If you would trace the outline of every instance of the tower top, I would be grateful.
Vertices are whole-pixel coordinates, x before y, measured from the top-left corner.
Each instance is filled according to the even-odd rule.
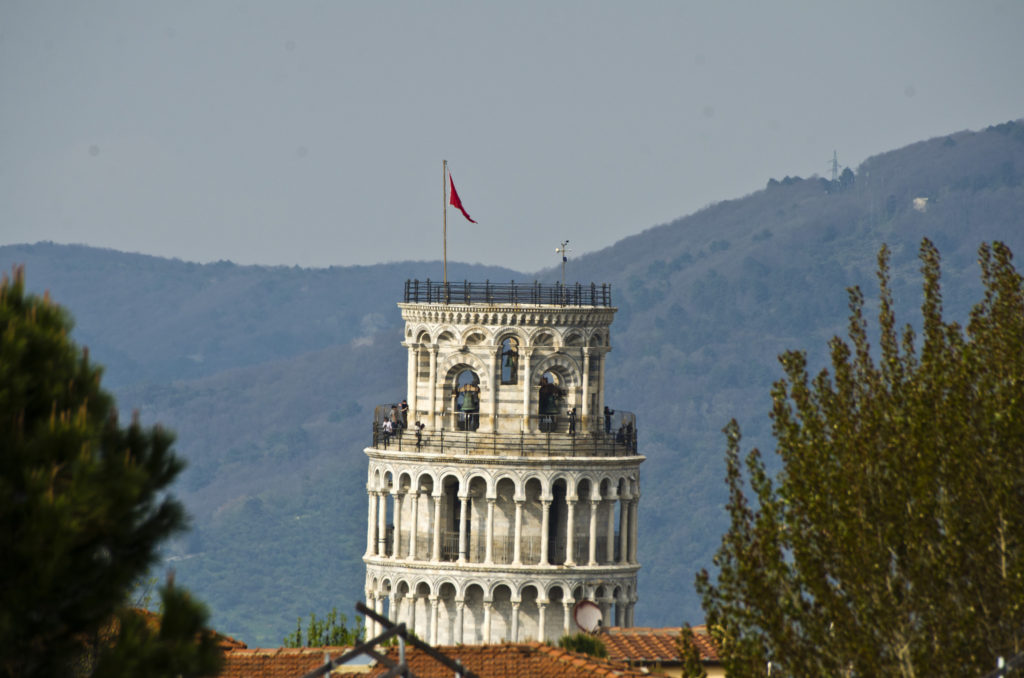
[[[407,280],[405,284],[404,303],[461,304],[495,304],[612,307],[611,284],[598,283],[564,285],[559,283],[543,284],[535,281],[531,283],[493,283],[489,281],[481,282],[441,282],[428,280]]]

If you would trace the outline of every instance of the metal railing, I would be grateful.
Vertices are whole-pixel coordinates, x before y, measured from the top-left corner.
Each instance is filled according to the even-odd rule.
[[[563,433],[489,433],[443,430],[422,434],[418,446],[415,434],[411,432],[389,435],[384,434],[378,425],[374,423],[372,435],[372,447],[379,449],[446,455],[509,457],[616,457],[637,455],[638,433],[634,428],[627,434],[592,432],[586,434],[570,435]]]
[[[434,431],[423,430],[418,437],[415,430],[403,427],[403,417],[399,414],[392,419],[392,413],[397,405],[385,404],[375,408],[372,426],[372,446],[379,449],[444,454],[525,457],[539,456],[556,457],[594,456],[599,457],[636,455],[638,434],[636,416],[631,412],[619,410],[607,416],[599,416],[598,428],[569,434],[567,417],[556,415],[539,415],[536,419],[540,431],[511,433],[466,430],[456,422],[458,430],[441,429]],[[521,417],[510,417],[518,423]],[[507,423],[508,418],[499,420]]]
[[[486,281],[482,283],[427,281],[409,280],[405,281],[404,302],[409,303],[475,304],[514,304],[572,306],[612,306],[611,285],[606,283],[585,285],[578,282],[570,285],[563,285],[558,282],[552,284],[530,283],[493,283]]]

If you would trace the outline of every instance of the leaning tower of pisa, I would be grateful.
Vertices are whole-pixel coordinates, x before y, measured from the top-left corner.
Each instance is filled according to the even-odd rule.
[[[637,536],[640,462],[635,415],[605,400],[605,361],[611,349],[610,329],[615,311],[609,286],[427,282],[407,281],[401,310],[408,364],[406,402],[383,403],[375,411],[372,446],[368,448],[368,517],[365,559],[367,604],[433,644],[552,640],[576,631],[573,606],[584,598],[600,606],[604,625],[631,626],[637,595]]]

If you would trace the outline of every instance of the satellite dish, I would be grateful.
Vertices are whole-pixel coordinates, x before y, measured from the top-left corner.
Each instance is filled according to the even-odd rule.
[[[589,600],[581,600],[573,606],[573,617],[578,628],[588,633],[593,633],[600,627],[603,620],[603,615],[599,606],[595,603]]]

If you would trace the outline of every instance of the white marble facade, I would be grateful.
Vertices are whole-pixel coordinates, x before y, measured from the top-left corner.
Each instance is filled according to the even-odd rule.
[[[571,619],[572,605],[585,597],[602,607],[605,625],[631,626],[637,594],[637,515],[640,493],[635,417],[623,411],[604,417],[604,360],[610,350],[609,331],[615,309],[606,305],[451,304],[406,302],[399,305],[406,323],[404,344],[408,351],[407,429],[386,439],[377,425],[390,416],[390,403],[377,409],[373,446],[369,447],[367,540],[365,556],[367,604],[396,621],[404,622],[426,641],[436,644],[553,640],[577,630]],[[424,424],[418,442],[412,428],[416,421]]]

